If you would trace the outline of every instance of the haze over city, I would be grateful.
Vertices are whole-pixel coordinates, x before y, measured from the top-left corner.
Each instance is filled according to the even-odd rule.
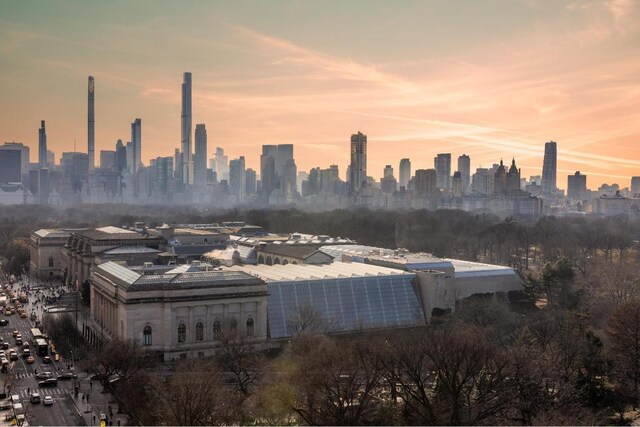
[[[143,164],[158,156],[171,156],[181,142],[180,112],[182,72],[193,72],[193,123],[207,123],[209,157],[219,145],[232,158],[245,155],[247,166],[259,171],[262,144],[294,144],[298,171],[338,164],[343,179],[349,159],[349,136],[360,130],[368,136],[368,171],[374,177],[382,176],[383,166],[409,156],[414,169],[431,168],[436,153],[469,154],[473,170],[515,157],[524,177],[541,173],[544,144],[551,139],[558,142],[558,187],[566,188],[566,176],[578,170],[589,176],[589,188],[616,181],[625,187],[640,167],[640,78],[640,5],[629,0],[580,2],[491,1],[459,3],[443,2],[312,2],[216,3],[122,2],[118,5],[78,1],[42,2],[3,2],[0,6],[0,115],[0,140],[22,142],[31,147],[31,161],[37,161],[38,125],[43,118],[47,121],[48,148],[58,153],[86,149],[87,75],[96,78],[95,150],[111,150],[118,139],[128,139],[131,120],[140,116],[144,124]]]

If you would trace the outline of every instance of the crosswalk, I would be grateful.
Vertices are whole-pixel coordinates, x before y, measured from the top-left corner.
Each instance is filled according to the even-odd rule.
[[[71,390],[67,389],[51,388],[38,388],[30,390],[38,392],[41,397],[49,395],[53,397],[60,396],[64,396],[68,394],[71,394]],[[21,398],[30,398],[30,393],[26,388],[17,392]]]

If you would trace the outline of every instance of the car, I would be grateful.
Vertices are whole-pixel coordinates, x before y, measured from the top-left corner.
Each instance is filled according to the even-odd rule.
[[[27,357],[26,362],[29,364],[33,364],[35,362],[35,358],[31,355]]]
[[[7,399],[8,400],[4,400],[0,401],[0,410],[7,410],[12,408],[12,402]]]
[[[22,345],[23,343],[22,338],[17,338],[16,340],[16,344],[18,345]]]
[[[46,395],[43,400],[43,404],[46,406],[48,406],[53,405],[54,401],[52,397],[50,395]]]
[[[24,343],[22,346],[23,350],[31,349],[30,348],[30,347],[29,343]]]
[[[13,330],[12,332],[12,336],[15,337],[20,334],[18,330]]]
[[[18,354],[15,350],[11,350],[9,353],[9,359],[12,360],[18,360]]]
[[[4,350],[10,349],[9,348],[9,343],[7,342],[2,342],[4,343],[0,343],[0,347]]]
[[[7,326],[9,322],[7,319],[0,319],[0,326]]]
[[[38,392],[32,392],[30,396],[30,402],[36,404],[41,402],[41,398]]]
[[[75,374],[71,372],[64,372],[66,373],[62,373],[59,375],[57,377],[58,380],[66,380],[77,379],[78,376]]]
[[[24,349],[23,352],[23,357],[27,357],[31,356],[31,354],[30,349]]]
[[[52,363],[51,357],[49,356],[44,356],[42,360],[43,363]]]
[[[34,376],[39,380],[43,380],[51,378],[55,377],[53,376],[55,375],[51,372],[46,371],[44,372],[40,372]]]
[[[27,318],[27,314],[24,310],[20,315],[21,318]]]
[[[58,382],[59,381],[55,378],[50,378],[38,382],[39,387],[56,387]]]

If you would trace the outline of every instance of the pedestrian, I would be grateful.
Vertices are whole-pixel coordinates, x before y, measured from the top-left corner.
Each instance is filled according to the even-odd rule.
[[[96,417],[94,413],[93,418],[93,424],[97,423],[96,422]]]
[[[27,392],[28,390],[28,394],[30,394],[30,388],[29,386]]]
[[[118,426],[122,425],[121,424],[121,422],[119,418],[117,421]]]
[[[35,374],[37,375],[37,369],[34,369]]]
[[[87,393],[86,398],[87,403],[89,403],[89,400],[90,394],[88,394]]]
[[[90,389],[92,389],[93,380],[90,380]]]
[[[84,403],[85,398],[84,394],[83,396],[82,394],[82,400]]]

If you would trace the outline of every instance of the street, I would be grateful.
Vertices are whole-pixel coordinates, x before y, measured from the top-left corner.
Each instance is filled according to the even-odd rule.
[[[28,423],[34,425],[73,425],[84,424],[79,408],[73,398],[74,380],[60,380],[55,387],[39,387],[38,382],[35,376],[37,372],[51,372],[55,376],[67,371],[67,365],[63,362],[58,362],[44,363],[42,357],[37,355],[37,350],[32,343],[31,328],[35,328],[35,321],[31,321],[29,317],[21,318],[17,313],[9,316],[2,313],[0,318],[9,320],[8,326],[0,326],[0,335],[10,346],[5,351],[7,356],[12,349],[18,352],[18,360],[10,362],[9,372],[1,375],[6,382],[12,378],[10,389],[7,393],[8,397],[12,395],[18,395],[24,407]],[[35,302],[35,291],[39,289],[41,293],[50,291],[52,287],[40,285],[31,289],[28,303],[22,304],[28,314],[35,312],[37,319],[42,319],[43,306]],[[16,345],[16,340],[11,334],[15,329],[22,335],[24,343],[29,343],[31,352],[35,359],[35,363],[27,364],[26,359],[23,355],[22,346]],[[51,396],[54,404],[47,406],[41,403],[30,403],[30,392],[38,392],[42,400],[46,396]],[[17,282],[8,288],[16,291],[21,285]]]

